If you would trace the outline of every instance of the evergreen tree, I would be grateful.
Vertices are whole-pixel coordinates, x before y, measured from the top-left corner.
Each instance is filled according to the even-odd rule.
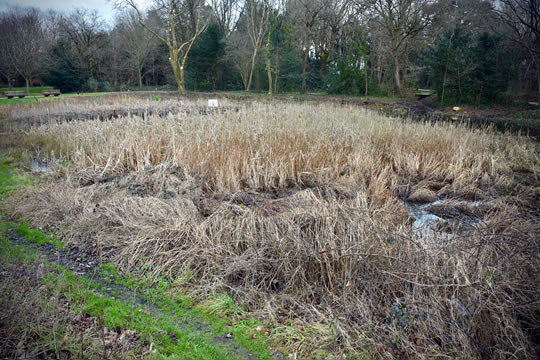
[[[506,50],[503,46],[501,35],[484,32],[475,36],[461,28],[457,28],[453,31],[446,33],[437,39],[436,43],[425,51],[422,60],[423,65],[429,70],[424,79],[435,86],[441,105],[452,103],[477,103],[489,101],[496,101],[507,88],[507,72],[510,71],[509,65],[504,59]]]
[[[189,89],[207,91],[216,90],[224,88],[224,69],[225,65],[222,60],[224,55],[224,35],[219,25],[215,24],[210,24],[197,40],[192,49],[187,64],[187,85]]]

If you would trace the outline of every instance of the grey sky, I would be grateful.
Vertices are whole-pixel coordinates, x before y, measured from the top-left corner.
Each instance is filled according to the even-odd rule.
[[[50,9],[65,13],[70,13],[74,8],[96,9],[99,13],[107,22],[111,23],[114,18],[115,11],[112,4],[107,0],[0,0],[0,11],[5,11],[11,8],[18,7],[35,7],[44,10]]]

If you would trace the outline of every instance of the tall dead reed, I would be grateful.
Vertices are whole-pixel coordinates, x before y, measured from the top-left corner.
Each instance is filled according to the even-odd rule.
[[[521,138],[495,134],[489,131],[472,130],[460,125],[448,124],[429,125],[391,119],[355,108],[341,108],[333,106],[317,106],[284,105],[277,110],[265,105],[256,104],[237,112],[207,115],[181,113],[164,117],[127,117],[109,121],[87,121],[53,124],[35,128],[29,132],[28,143],[41,143],[44,151],[50,147],[60,152],[55,156],[66,156],[78,168],[92,168],[106,174],[140,170],[162,163],[167,163],[187,168],[201,176],[210,187],[217,191],[236,191],[242,189],[269,189],[302,184],[302,173],[319,183],[336,181],[368,185],[375,177],[385,173],[384,181],[377,181],[375,186],[394,188],[399,181],[435,180],[453,184],[455,188],[477,182],[492,183],[498,176],[512,174],[514,167],[538,175],[539,163],[534,144]]]

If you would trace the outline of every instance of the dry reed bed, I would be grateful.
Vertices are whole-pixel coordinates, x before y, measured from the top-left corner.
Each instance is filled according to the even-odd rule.
[[[124,268],[134,270],[148,263],[156,274],[194,273],[193,290],[204,291],[209,285],[228,288],[242,303],[272,319],[299,317],[307,322],[306,338],[290,342],[291,349],[307,354],[321,347],[335,350],[367,348],[400,355],[502,358],[534,358],[538,351],[539,248],[538,185],[539,162],[535,144],[520,138],[448,124],[428,125],[388,119],[358,109],[321,106],[284,105],[278,108],[256,104],[236,112],[206,116],[178,114],[165,117],[127,117],[108,122],[93,121],[50,124],[30,130],[25,142],[64,158],[70,166],[59,169],[38,188],[30,189],[10,200],[16,213],[32,219],[36,225],[56,229],[66,242],[91,248],[113,257]],[[455,210],[468,207],[462,200],[485,200],[485,206],[469,206],[478,221],[472,230],[454,233],[452,238],[436,231],[430,238],[422,238],[411,229],[411,219],[400,198],[421,201],[445,199],[447,206],[457,199]],[[514,177],[517,170],[527,181]],[[398,345],[385,346],[393,338]]]
[[[429,126],[419,123],[401,122],[353,108],[345,109],[329,106],[312,107],[293,105],[285,105],[276,110],[271,106],[255,105],[238,112],[214,115],[180,114],[159,118],[155,117],[145,120],[139,117],[128,117],[109,122],[55,124],[31,130],[28,139],[30,143],[48,143],[78,167],[99,169],[103,174],[136,170],[163,163],[183,166],[199,174],[215,190],[235,191],[242,188],[267,189],[300,183],[303,172],[311,172],[318,182],[338,181],[395,190],[397,179],[436,181],[453,184],[455,189],[473,184],[492,186],[517,170],[538,174],[540,168],[536,145],[523,138],[496,135],[490,132],[468,129],[464,126],[444,125]]]

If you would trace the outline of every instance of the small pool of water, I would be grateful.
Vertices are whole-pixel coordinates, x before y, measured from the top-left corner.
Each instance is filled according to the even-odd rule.
[[[412,229],[417,239],[422,240],[426,244],[440,244],[441,241],[448,241],[453,239],[457,236],[463,236],[467,234],[477,226],[479,219],[466,215],[455,217],[446,218],[433,214],[429,212],[430,207],[437,205],[444,204],[440,199],[434,202],[421,204],[408,202],[404,202],[408,212],[414,220],[412,224]],[[477,207],[482,203],[477,201],[466,204],[471,207]]]
[[[435,231],[436,226],[444,222],[444,219],[428,212],[427,210],[430,206],[439,204],[440,200],[430,203],[420,204],[408,202],[404,202],[409,214],[413,217],[414,221],[412,225],[412,229],[415,235],[419,238],[439,238],[452,239],[453,234],[437,231]]]
[[[49,164],[46,160],[40,159],[35,159],[37,158],[30,160],[30,169],[32,172],[45,173],[49,173],[53,170]]]

